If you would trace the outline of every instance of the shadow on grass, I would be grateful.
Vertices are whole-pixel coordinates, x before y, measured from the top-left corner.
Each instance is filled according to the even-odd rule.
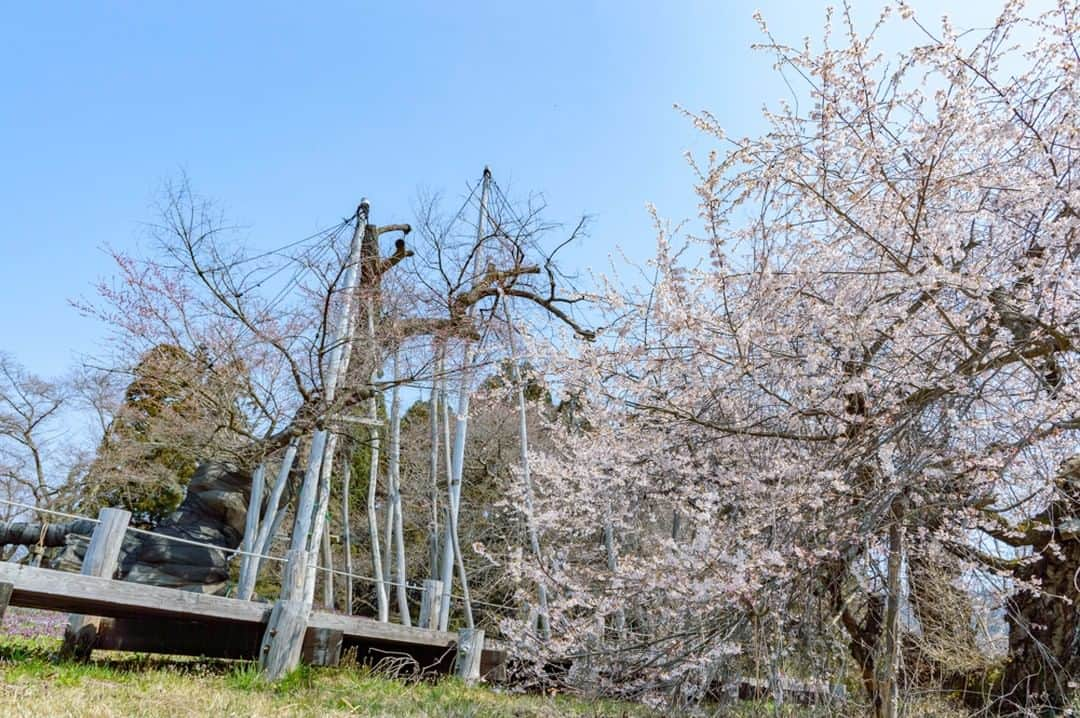
[[[249,661],[235,661],[209,658],[166,656],[152,654],[111,652],[104,658],[100,652],[86,662],[60,656],[61,641],[51,638],[16,638],[0,636],[0,665],[32,665],[83,672],[91,668],[117,674],[130,673],[141,673],[163,670],[182,674],[205,675],[233,675],[238,669],[254,671],[254,664]]]

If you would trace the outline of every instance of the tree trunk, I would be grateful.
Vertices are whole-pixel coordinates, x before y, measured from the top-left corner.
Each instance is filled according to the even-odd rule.
[[[881,662],[881,676],[878,687],[882,705],[881,718],[896,718],[899,714],[899,694],[898,685],[900,650],[900,638],[899,611],[901,587],[901,573],[903,554],[903,507],[894,507],[893,516],[894,520],[889,530],[886,606],[884,627],[885,647]]]
[[[1080,680],[1080,524],[1080,457],[1074,457],[1062,463],[1056,482],[1058,490],[1057,499],[1028,523],[1042,530],[1028,530],[1029,535],[1042,537],[1033,548],[1038,558],[1014,571],[1020,580],[1038,582],[1040,589],[1038,593],[1026,588],[1017,591],[1006,602],[1006,619],[1009,629],[1008,658],[998,696],[999,708],[1006,711],[1043,711],[1051,715],[1068,705],[1074,692],[1070,684]]]

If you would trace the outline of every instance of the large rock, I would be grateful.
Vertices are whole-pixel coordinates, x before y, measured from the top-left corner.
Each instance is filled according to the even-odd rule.
[[[179,507],[158,526],[152,534],[128,531],[121,550],[117,577],[128,581],[209,593],[225,592],[229,573],[226,556],[242,542],[252,476],[232,465],[219,462],[202,462],[189,483],[186,495]],[[44,545],[64,548],[49,563],[54,568],[76,571],[80,568],[95,523],[85,520],[44,525],[38,523],[0,523],[0,544]],[[175,537],[209,545],[199,546],[174,540]]]

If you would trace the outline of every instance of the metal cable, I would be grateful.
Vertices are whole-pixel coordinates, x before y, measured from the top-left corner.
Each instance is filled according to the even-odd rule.
[[[270,555],[236,549],[165,534],[129,526],[126,530],[137,533],[195,546],[221,551],[231,555],[243,555],[285,563],[287,559]],[[0,498],[0,503],[41,513],[77,520],[85,520],[100,524],[100,519],[39,507],[24,503]],[[376,579],[362,575],[329,568],[315,564],[313,565],[318,570],[373,583],[377,583]],[[389,581],[383,581],[387,585],[395,587],[402,585],[407,589],[423,591],[424,585]],[[515,606],[472,600],[476,604],[497,608],[514,610]],[[464,600],[461,595],[451,594],[451,599]]]

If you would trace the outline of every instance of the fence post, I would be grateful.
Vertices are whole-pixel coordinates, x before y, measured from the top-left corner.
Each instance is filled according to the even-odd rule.
[[[13,592],[13,584],[8,582],[0,582],[0,621],[2,621]]]
[[[466,628],[458,631],[458,637],[455,674],[467,682],[476,681],[480,676],[480,669],[484,643],[484,629]]]
[[[82,563],[81,574],[89,576],[112,578],[117,569],[120,551],[131,516],[130,512],[121,509],[105,508],[99,512],[99,522],[92,535]],[[72,614],[66,628],[61,654],[70,658],[84,659],[89,657],[96,639],[101,618],[97,617]]]
[[[419,627],[430,629],[437,629],[437,625],[443,587],[442,581],[435,579],[426,579],[423,583],[423,589],[420,608]]]
[[[304,591],[308,552],[303,548],[288,550],[286,563],[281,582],[281,597],[275,603],[268,622],[260,656],[260,664],[266,678],[272,681],[279,679],[299,664],[311,607],[304,601]]]

